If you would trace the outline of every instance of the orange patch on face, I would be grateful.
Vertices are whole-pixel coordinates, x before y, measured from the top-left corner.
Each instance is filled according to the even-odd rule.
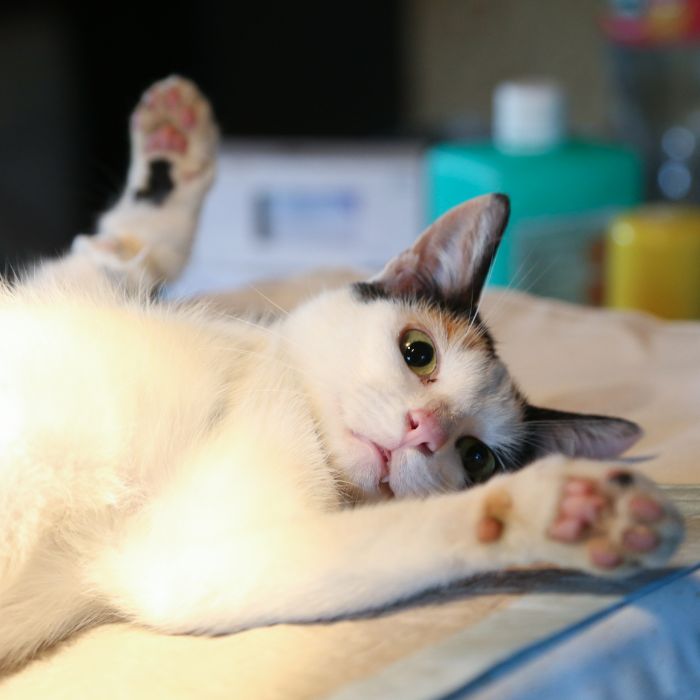
[[[440,319],[442,324],[445,329],[448,339],[452,340],[457,337],[464,337],[468,332],[468,324],[462,319],[450,314],[443,314]]]
[[[436,324],[444,328],[448,341],[452,343],[458,342],[462,348],[470,350],[481,350],[487,353],[489,345],[477,326],[467,318],[433,308],[428,312],[435,320]]]

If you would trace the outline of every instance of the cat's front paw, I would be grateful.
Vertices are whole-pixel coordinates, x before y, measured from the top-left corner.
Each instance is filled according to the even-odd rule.
[[[555,517],[548,527],[547,537],[559,543],[569,545],[574,565],[598,573],[613,573],[630,574],[640,569],[663,565],[675,550],[683,536],[683,521],[676,508],[651,481],[631,471],[615,469],[599,477],[590,476],[590,472],[578,474],[573,470],[563,478]]]

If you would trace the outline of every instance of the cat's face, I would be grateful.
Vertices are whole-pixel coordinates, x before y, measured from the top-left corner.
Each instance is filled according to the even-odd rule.
[[[385,495],[407,496],[454,490],[488,478],[501,464],[509,466],[519,446],[517,438],[525,407],[503,364],[493,355],[478,326],[427,304],[385,299],[364,301],[356,289],[327,293],[301,311],[313,331],[313,342],[306,345],[311,354],[308,371],[322,431],[333,464],[353,496],[365,499]],[[483,444],[482,455],[476,454],[477,443],[463,438],[476,438]]]
[[[496,196],[479,198],[452,211],[427,230],[411,249],[389,263],[383,272],[370,282],[322,295],[296,311],[288,321],[293,348],[298,348],[297,361],[302,365],[330,461],[347,495],[357,500],[413,496],[456,490],[484,481],[499,472],[516,469],[548,452],[597,457],[616,455],[637,439],[640,430],[628,421],[550,411],[529,406],[494,350],[493,343],[478,314],[477,304],[485,276],[507,219],[507,199]]]

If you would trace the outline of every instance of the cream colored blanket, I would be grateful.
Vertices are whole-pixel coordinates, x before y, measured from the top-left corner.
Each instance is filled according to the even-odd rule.
[[[540,575],[520,572],[509,575],[483,578],[380,614],[325,624],[283,625],[215,638],[169,637],[123,624],[108,625],[82,633],[0,683],[2,700],[45,698],[56,700],[79,698],[121,699],[184,698],[295,698],[324,696],[344,690],[352,695],[353,683],[379,674],[391,664],[429,648],[440,650],[445,642],[477,625],[484,649],[500,646],[501,616],[543,585],[568,591],[567,614],[575,619],[591,612],[582,601],[590,599],[591,581],[552,572]],[[513,293],[493,291],[484,298],[482,310],[498,342],[498,349],[531,401],[563,409],[621,415],[641,423],[647,433],[630,454],[655,458],[637,466],[661,482],[672,484],[699,484],[700,419],[700,323],[663,323],[641,314],[609,312],[570,306]],[[290,303],[289,290],[265,286],[263,293],[282,305]],[[250,298],[218,298],[216,302],[231,307],[264,300],[256,291]],[[521,630],[522,639],[534,640],[545,631],[536,628]],[[684,552],[686,560],[700,554],[693,545]],[[295,293],[303,295],[307,288],[301,284]],[[430,688],[430,673],[421,676]],[[691,538],[697,542],[698,532],[691,528]],[[488,666],[487,655],[479,662]]]

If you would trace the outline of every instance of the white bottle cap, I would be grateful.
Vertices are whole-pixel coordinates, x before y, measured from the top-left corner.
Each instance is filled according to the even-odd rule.
[[[493,101],[493,139],[496,147],[504,151],[522,153],[534,153],[548,150],[558,145],[565,139],[566,125],[566,105],[563,90],[554,82],[533,80],[501,83],[495,90]]]

